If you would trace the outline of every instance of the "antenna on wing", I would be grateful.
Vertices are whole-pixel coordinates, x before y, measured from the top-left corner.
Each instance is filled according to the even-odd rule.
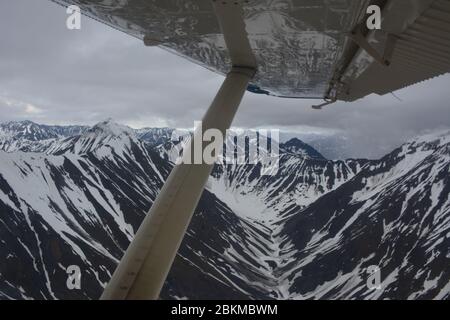
[[[322,108],[328,105],[334,104],[338,100],[335,98],[331,99],[324,99],[324,103],[317,105],[313,105],[312,108],[316,110],[322,110]]]

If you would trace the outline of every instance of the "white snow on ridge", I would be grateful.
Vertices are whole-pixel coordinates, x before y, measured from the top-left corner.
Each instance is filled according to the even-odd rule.
[[[188,231],[187,236],[193,239],[195,245],[188,246],[189,255],[180,257],[193,267],[203,273],[212,272],[208,276],[246,295],[251,295],[249,288],[265,292],[268,297],[284,299],[327,298],[346,298],[361,295],[368,299],[382,298],[384,292],[367,292],[361,263],[371,260],[374,254],[357,261],[353,270],[340,268],[326,281],[315,283],[315,288],[301,293],[293,290],[296,281],[306,277],[308,270],[331,257],[344,251],[345,247],[361,229],[356,229],[361,218],[382,215],[377,205],[395,191],[402,191],[397,194],[399,212],[392,212],[394,220],[384,216],[379,222],[381,242],[394,240],[396,234],[416,234],[417,240],[412,249],[405,253],[402,261],[383,276],[383,286],[391,289],[410,266],[411,251],[418,246],[423,246],[426,259],[416,279],[426,276],[423,289],[411,293],[410,298],[419,298],[440,284],[441,276],[434,277],[426,270],[439,255],[450,225],[450,200],[441,174],[449,169],[450,157],[444,147],[450,142],[450,135],[431,135],[427,138],[419,138],[403,146],[393,162],[375,161],[365,167],[346,161],[307,160],[296,154],[283,155],[281,173],[273,177],[260,177],[246,166],[235,166],[228,172],[220,172],[209,179],[207,189],[221,201],[216,207],[219,214],[228,215],[234,224],[219,230],[216,236],[221,246],[214,246],[198,232]],[[145,199],[149,201],[156,192],[144,177],[138,176],[128,181],[125,174],[113,178],[100,169],[102,165],[112,171],[132,167],[138,172],[148,167],[154,170],[152,178],[161,182],[163,177],[132,129],[106,121],[76,137],[60,140],[46,151],[62,155],[0,152],[0,175],[13,190],[20,207],[13,200],[13,195],[0,191],[0,201],[15,211],[23,213],[27,224],[33,232],[32,215],[37,213],[57,233],[88,266],[93,266],[80,247],[78,240],[92,248],[100,255],[115,261],[104,242],[93,240],[86,227],[101,225],[104,217],[114,223],[103,226],[108,239],[115,241],[115,227],[124,238],[131,240],[134,232],[119,204],[125,198],[125,203],[137,206]],[[350,186],[351,205],[363,203],[348,216],[344,214],[351,206],[333,212],[311,230],[311,238],[297,242],[294,229],[291,234],[283,233],[288,218],[303,214],[309,205],[353,179],[358,182]],[[37,271],[41,266],[47,280],[45,289],[54,294],[43,252],[43,240],[36,235],[36,242],[40,251],[33,259],[33,266]],[[401,217],[407,209],[414,206],[415,201],[422,201],[426,207],[418,221],[407,223]],[[143,157],[150,165],[135,160],[132,151],[141,148]],[[97,269],[93,268],[97,282],[104,286]],[[448,296],[450,291],[443,287],[438,296]],[[388,250],[382,258],[383,264],[390,259]],[[31,256],[30,248],[21,241],[27,253]],[[196,216],[203,218],[208,214],[207,210]],[[91,195],[101,208],[94,206]],[[133,190],[132,196],[124,190]],[[96,168],[96,160],[102,163]],[[352,232],[350,239],[344,236]],[[358,176],[363,169],[364,177]],[[82,177],[81,182],[73,175]],[[108,269],[102,264],[102,271]]]

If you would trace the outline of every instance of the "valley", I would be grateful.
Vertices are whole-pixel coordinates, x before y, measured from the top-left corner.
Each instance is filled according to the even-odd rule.
[[[354,159],[329,161],[313,148],[295,138],[280,146],[279,172],[273,176],[260,176],[258,165],[216,165],[184,239],[161,295],[162,299],[426,299],[450,297],[450,199],[450,132],[439,132],[410,141],[379,160]],[[0,124],[0,202],[0,299],[97,299],[173,166],[169,159],[171,129],[149,129],[136,131],[109,120],[93,126],[64,129],[27,122]],[[66,287],[66,268],[70,265],[79,265],[82,272],[81,290],[71,290]],[[367,267],[379,265],[383,282],[381,290],[370,290],[366,285]]]

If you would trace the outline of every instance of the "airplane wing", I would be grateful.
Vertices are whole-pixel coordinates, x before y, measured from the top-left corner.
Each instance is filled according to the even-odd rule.
[[[251,91],[289,98],[323,98],[353,101],[372,93],[384,94],[445,73],[450,71],[450,0],[426,0],[384,1],[362,0],[225,0],[231,5],[237,4],[242,5],[248,38],[257,62],[257,72],[249,87]],[[226,74],[231,68],[230,59],[221,30],[212,6],[212,0],[51,0],[66,6],[72,4],[78,5],[84,14],[142,40],[148,45],[161,47],[222,74]],[[390,66],[383,65],[348,36],[357,26],[362,26],[361,39],[381,55],[387,51],[391,51]],[[373,32],[364,27],[367,6],[374,3],[382,6],[382,29]]]

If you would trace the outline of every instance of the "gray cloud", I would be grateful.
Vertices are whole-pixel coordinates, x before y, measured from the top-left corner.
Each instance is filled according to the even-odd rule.
[[[221,84],[223,77],[158,48],[146,48],[140,41],[118,31],[86,18],[82,19],[82,31],[69,31],[65,26],[66,14],[64,9],[47,0],[0,0],[0,121],[28,119],[43,123],[68,124],[78,123],[91,124],[110,117],[134,127],[153,126],[191,127],[194,120],[199,120]],[[353,156],[368,157],[379,156],[420,132],[450,126],[449,98],[450,76],[446,75],[396,92],[401,101],[390,95],[380,97],[374,95],[353,103],[337,103],[322,111],[315,111],[309,107],[318,101],[286,99],[247,94],[235,121],[235,126],[250,127],[277,127],[291,131],[332,132],[347,136],[352,146]]]

